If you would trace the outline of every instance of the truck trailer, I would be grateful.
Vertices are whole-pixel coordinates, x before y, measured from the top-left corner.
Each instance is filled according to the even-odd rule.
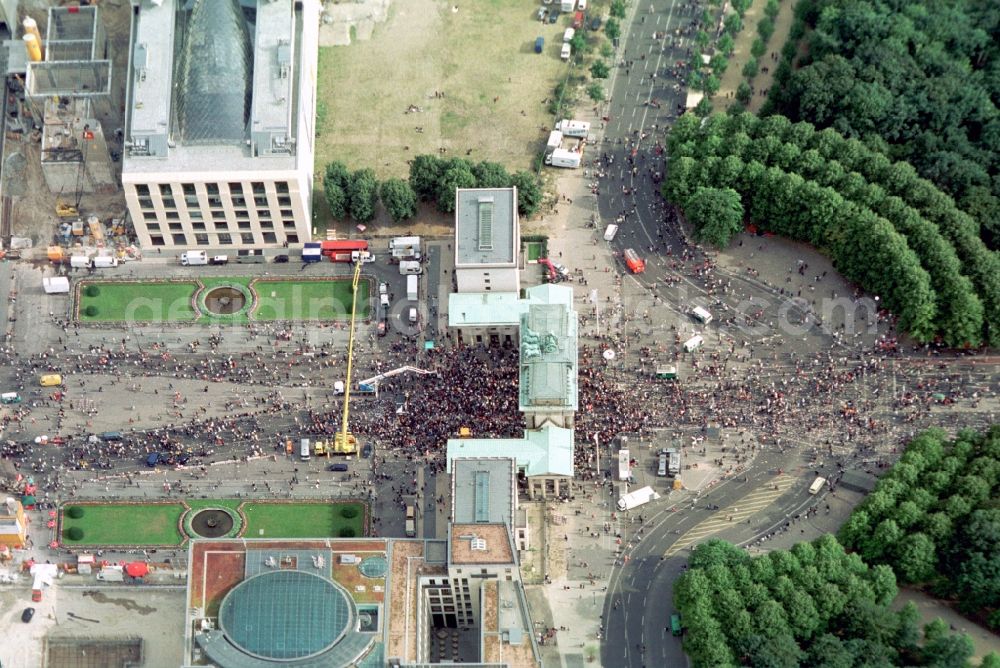
[[[181,265],[186,266],[194,266],[207,265],[208,263],[207,251],[188,251],[181,254],[179,260]]]
[[[585,139],[588,137],[590,129],[590,123],[583,121],[564,119],[556,124],[555,129],[561,132],[564,136],[569,137]]]
[[[355,251],[369,251],[369,243],[365,240],[350,239],[348,240],[329,240],[321,242],[321,254],[329,258],[335,262],[351,262],[351,253]]]
[[[545,164],[550,166],[564,168],[579,168],[582,160],[582,150],[578,151],[571,151],[566,149],[558,148],[552,151],[545,159]]]
[[[302,250],[302,261],[306,263],[312,263],[321,261],[322,257],[322,250],[321,243],[317,242],[306,242]]]
[[[421,257],[421,240],[419,236],[408,236],[406,237],[397,237],[390,240],[389,247],[392,257],[400,259],[408,259],[419,260]]]
[[[407,299],[411,301],[416,301],[418,298],[418,276],[412,274],[407,276]]]
[[[660,495],[653,490],[651,486],[646,486],[632,492],[623,495],[618,501],[617,506],[620,511],[630,510],[649,502],[660,498]]]

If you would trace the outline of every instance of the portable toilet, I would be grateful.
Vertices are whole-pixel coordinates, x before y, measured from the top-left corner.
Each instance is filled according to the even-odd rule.
[[[543,52],[544,44],[544,37],[539,36],[536,40],[534,47],[535,53],[540,54]]]

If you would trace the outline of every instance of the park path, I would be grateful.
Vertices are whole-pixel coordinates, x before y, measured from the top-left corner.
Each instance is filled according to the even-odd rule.
[[[744,27],[737,37],[733,54],[729,57],[729,65],[722,78],[720,90],[712,100],[714,112],[725,112],[735,99],[735,92],[743,78],[742,69],[751,56],[750,51],[752,43],[757,36],[757,24],[765,15],[763,10],[767,0],[756,0],[744,15]],[[773,80],[773,71],[779,62],[781,50],[789,35],[794,17],[795,2],[791,0],[782,0],[779,13],[775,21],[775,30],[768,43],[769,51],[760,59],[760,68],[767,68],[767,72],[760,71],[751,83],[754,94],[748,107],[751,112],[757,113],[767,98],[760,93],[769,89]]]

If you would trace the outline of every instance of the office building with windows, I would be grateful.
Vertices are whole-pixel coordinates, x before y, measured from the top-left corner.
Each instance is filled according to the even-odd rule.
[[[134,0],[126,106],[125,145],[122,178],[129,213],[141,246],[148,248],[245,248],[300,243],[310,239],[319,7],[316,0]]]

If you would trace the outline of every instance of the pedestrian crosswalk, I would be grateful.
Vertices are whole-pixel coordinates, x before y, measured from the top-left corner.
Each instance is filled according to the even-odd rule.
[[[758,488],[729,507],[721,509],[683,534],[665,552],[665,557],[670,557],[693,545],[706,539],[749,518],[769,506],[796,482],[796,478],[786,475],[778,475],[766,485]]]

